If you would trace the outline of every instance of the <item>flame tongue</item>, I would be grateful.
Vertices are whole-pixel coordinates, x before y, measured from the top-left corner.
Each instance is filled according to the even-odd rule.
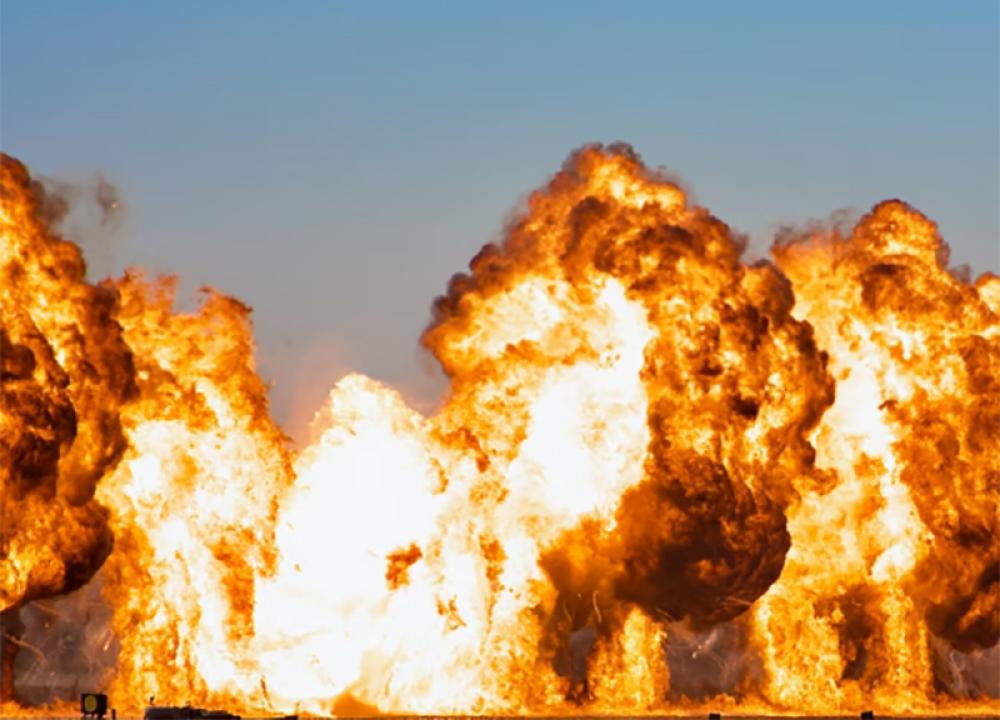
[[[149,286],[140,276],[127,275],[115,285],[122,301],[118,316],[126,340],[135,353],[140,396],[122,412],[130,447],[115,472],[102,482],[97,497],[112,510],[118,548],[104,568],[104,591],[116,608],[114,622],[121,644],[115,681],[120,696],[188,699],[231,698],[242,704],[249,689],[257,690],[256,678],[251,682],[254,599],[258,579],[271,571],[274,563],[274,519],[277,492],[290,482],[290,470],[281,435],[268,416],[265,389],[253,368],[247,306],[208,290],[200,310],[193,315],[174,314],[172,280]]]
[[[147,697],[262,712],[524,713],[555,712],[647,712],[690,703],[673,690],[664,646],[669,636],[727,667],[712,644],[738,635],[762,667],[748,670],[726,707],[850,713],[863,704],[883,710],[948,710],[932,648],[944,643],[962,652],[995,646],[999,635],[997,503],[1000,490],[1000,279],[987,275],[973,285],[945,272],[945,247],[930,222],[898,201],[879,205],[849,235],[825,231],[786,237],[774,247],[775,263],[743,264],[741,239],[623,146],[581,148],[528,203],[499,244],[485,247],[438,301],[423,340],[452,381],[441,411],[424,418],[391,389],[357,374],[341,379],[314,421],[311,445],[293,456],[267,410],[266,391],[253,366],[249,308],[210,289],[194,314],[174,312],[172,280],[149,282],[136,272],[98,287],[85,283],[79,251],[47,231],[42,197],[16,161],[4,160],[2,331],[3,562],[0,608],[78,587],[99,567],[119,646],[111,681],[119,708],[137,709]]]

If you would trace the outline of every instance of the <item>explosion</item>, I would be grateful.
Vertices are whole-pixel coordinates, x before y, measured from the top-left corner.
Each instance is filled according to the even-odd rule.
[[[819,227],[781,233],[769,261],[745,262],[743,238],[621,144],[577,150],[507,227],[502,243],[487,245],[436,301],[423,341],[450,379],[447,397],[433,416],[418,414],[393,390],[359,374],[343,377],[313,421],[311,443],[294,453],[268,412],[266,388],[254,368],[250,308],[209,288],[195,313],[175,312],[172,279],[148,280],[137,270],[93,286],[78,248],[57,236],[59,208],[19,162],[4,157],[0,304],[2,525],[0,537],[5,709],[18,714],[16,664],[28,610],[79,589],[107,606],[99,680],[121,709],[140,710],[144,702],[209,704],[245,712],[480,714],[650,713],[706,706],[769,712],[996,712],[996,689],[975,687],[955,665],[996,662],[1000,621],[1000,278],[949,271],[946,247],[932,222],[898,200],[880,204],[852,228]],[[699,693],[685,680],[693,657],[717,657],[724,684]]]
[[[779,704],[820,709],[811,699],[823,693],[822,673],[810,674],[805,669],[818,666],[841,674],[834,695],[837,707],[850,706],[873,694],[888,706],[918,704],[934,681],[927,645],[931,634],[961,650],[994,647],[1000,639],[1000,528],[997,521],[1000,484],[1000,329],[998,323],[1000,279],[986,274],[974,285],[945,271],[947,249],[930,220],[897,200],[879,204],[850,231],[811,232],[780,237],[773,250],[777,263],[796,288],[796,313],[815,328],[820,345],[829,350],[838,396],[813,436],[819,466],[833,470],[830,487],[801,489],[799,501],[788,515],[793,539],[785,572],[754,611],[772,678],[787,676],[790,658],[801,664],[791,672],[795,681],[771,681],[764,693]]]

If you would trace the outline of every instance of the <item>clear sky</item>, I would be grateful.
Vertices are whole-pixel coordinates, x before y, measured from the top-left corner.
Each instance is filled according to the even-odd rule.
[[[839,208],[862,210],[887,197],[902,197],[938,221],[957,261],[978,270],[1000,271],[998,215],[998,0],[943,2],[530,2],[474,3],[294,2],[63,2],[0,0],[0,146],[43,175],[80,178],[99,170],[117,185],[128,208],[127,221],[110,248],[88,248],[104,274],[131,264],[182,275],[186,292],[207,282],[253,305],[262,371],[272,383],[276,414],[296,434],[334,380],[350,368],[392,383],[418,404],[431,402],[440,385],[416,346],[433,298],[485,242],[495,238],[512,206],[556,169],[570,150],[587,141],[628,140],[652,166],[666,166],[683,178],[699,203],[751,237],[759,254],[779,225],[825,216]]]

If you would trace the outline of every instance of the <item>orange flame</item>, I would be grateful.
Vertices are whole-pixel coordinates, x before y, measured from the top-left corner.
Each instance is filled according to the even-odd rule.
[[[441,411],[425,418],[388,387],[356,374],[339,380],[313,422],[313,442],[294,454],[268,413],[265,387],[256,374],[248,307],[210,290],[195,314],[174,312],[172,281],[149,282],[136,272],[98,286],[86,283],[78,249],[53,235],[42,192],[16,161],[5,159],[0,253],[4,416],[0,417],[3,503],[0,603],[10,617],[32,599],[69,592],[98,574],[119,646],[108,684],[119,709],[140,709],[144,701],[217,705],[247,712],[374,713],[645,713],[705,707],[751,712],[996,712],[998,701],[951,694],[936,660],[942,652],[980,653],[997,646],[1000,592],[1000,279],[987,275],[972,283],[947,271],[946,248],[930,221],[896,200],[878,206],[850,232],[821,229],[780,237],[771,263],[744,264],[740,237],[623,146],[590,146],[575,152],[497,244],[485,247],[438,301],[423,340],[452,381]],[[665,649],[671,638],[713,638],[726,623],[741,628],[749,670],[720,697],[686,697]]]

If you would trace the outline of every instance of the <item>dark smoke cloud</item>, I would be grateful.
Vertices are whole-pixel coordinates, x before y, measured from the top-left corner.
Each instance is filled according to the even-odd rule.
[[[622,559],[614,593],[624,601],[636,603],[653,613],[660,611],[673,618],[690,618],[698,628],[729,620],[745,611],[779,576],[790,541],[781,507],[763,495],[756,497],[744,484],[733,480],[723,465],[686,450],[675,451],[661,435],[656,435],[650,448],[652,471],[650,479],[624,495],[618,514]]]

